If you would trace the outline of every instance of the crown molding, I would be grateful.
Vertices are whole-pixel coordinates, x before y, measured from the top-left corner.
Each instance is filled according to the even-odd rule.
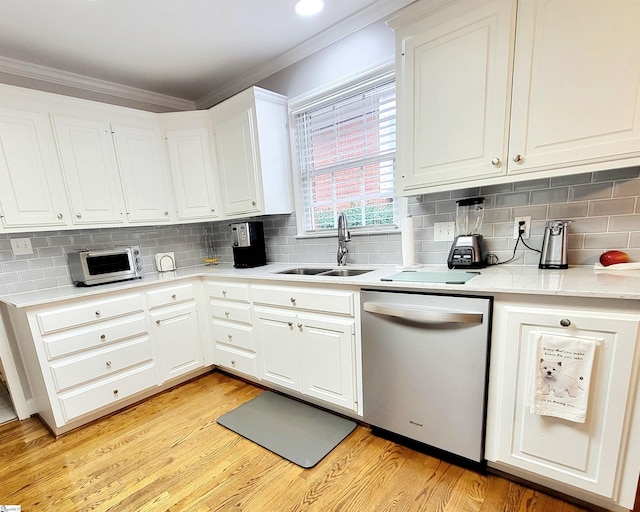
[[[328,46],[362,29],[375,22],[383,20],[407,6],[415,2],[417,0],[380,0],[366,7],[357,13],[345,19],[263,65],[215,90],[195,101],[196,109],[203,109],[208,108],[220,102],[299,61]]]
[[[35,64],[28,63],[0,56],[0,71],[12,75],[46,82],[121,98],[176,110],[194,110],[195,106],[192,101],[152,92],[103,80],[96,79]]]

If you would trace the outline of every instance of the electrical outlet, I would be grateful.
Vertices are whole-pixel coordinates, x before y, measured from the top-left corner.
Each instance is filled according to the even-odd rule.
[[[435,222],[434,225],[434,241],[454,241],[455,222]]]
[[[530,216],[524,216],[522,217],[517,217],[514,219],[513,238],[514,240],[518,239],[520,227],[520,222],[524,222],[522,238],[525,239],[529,239],[530,234],[531,218]]]
[[[28,238],[14,238],[10,240],[12,249],[14,256],[27,255],[33,254],[33,251],[30,239]]]

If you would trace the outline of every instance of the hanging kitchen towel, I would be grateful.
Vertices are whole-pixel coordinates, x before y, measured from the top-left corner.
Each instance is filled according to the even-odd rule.
[[[602,340],[546,334],[539,334],[536,341],[535,377],[533,381],[532,398],[530,408],[530,413],[540,415],[553,416],[580,423],[584,423],[586,418],[591,377],[597,342]]]

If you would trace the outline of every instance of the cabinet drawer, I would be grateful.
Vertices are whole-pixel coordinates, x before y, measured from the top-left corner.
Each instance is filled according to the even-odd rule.
[[[216,282],[206,282],[206,290],[207,296],[213,299],[231,300],[249,303],[249,285],[240,283]]]
[[[71,387],[108,376],[153,359],[151,344],[149,336],[97,351],[94,351],[89,355],[76,358],[72,361],[57,364],[50,367],[57,391],[62,391]]]
[[[46,336],[43,343],[48,360],[52,360],[69,354],[103,346],[147,333],[147,323],[142,313],[131,317],[103,322],[98,325],[87,326],[78,328],[72,331]]]
[[[320,312],[324,313],[354,315],[354,292],[348,291],[303,288],[283,287],[260,285],[253,285],[252,290],[253,303],[268,305]]]
[[[250,306],[247,304],[243,304],[210,300],[210,313],[215,318],[248,324],[251,325],[252,322]]]
[[[257,366],[255,353],[249,352],[243,352],[235,349],[224,344],[216,344],[215,353],[215,360],[217,365],[235,371],[241,372],[249,376],[257,377]]]
[[[194,300],[195,296],[193,284],[191,283],[162,288],[146,292],[146,296],[149,309],[152,309],[165,306],[190,300]]]
[[[152,362],[144,366],[96,383],[89,387],[60,396],[59,399],[65,420],[68,421],[106,406],[112,405],[145,390],[157,385],[156,371]]]
[[[96,322],[107,319],[143,311],[143,302],[141,293],[114,296],[113,298],[91,301],[85,301],[64,307],[58,307],[36,313],[36,317],[40,332],[44,334]]]
[[[248,326],[238,325],[231,325],[230,323],[213,320],[212,322],[213,330],[213,338],[216,343],[222,342],[235,347],[243,348],[248,350],[255,351],[255,344],[253,334],[253,328]]]

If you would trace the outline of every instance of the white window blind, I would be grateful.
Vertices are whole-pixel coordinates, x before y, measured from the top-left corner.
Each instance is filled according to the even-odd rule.
[[[397,204],[394,198],[394,181],[396,138],[396,118],[395,81],[387,79],[384,83],[375,84],[363,91],[299,112],[294,115],[299,178],[304,231],[309,234],[337,229],[337,217],[342,211],[346,212],[350,229],[388,227],[397,223]]]

